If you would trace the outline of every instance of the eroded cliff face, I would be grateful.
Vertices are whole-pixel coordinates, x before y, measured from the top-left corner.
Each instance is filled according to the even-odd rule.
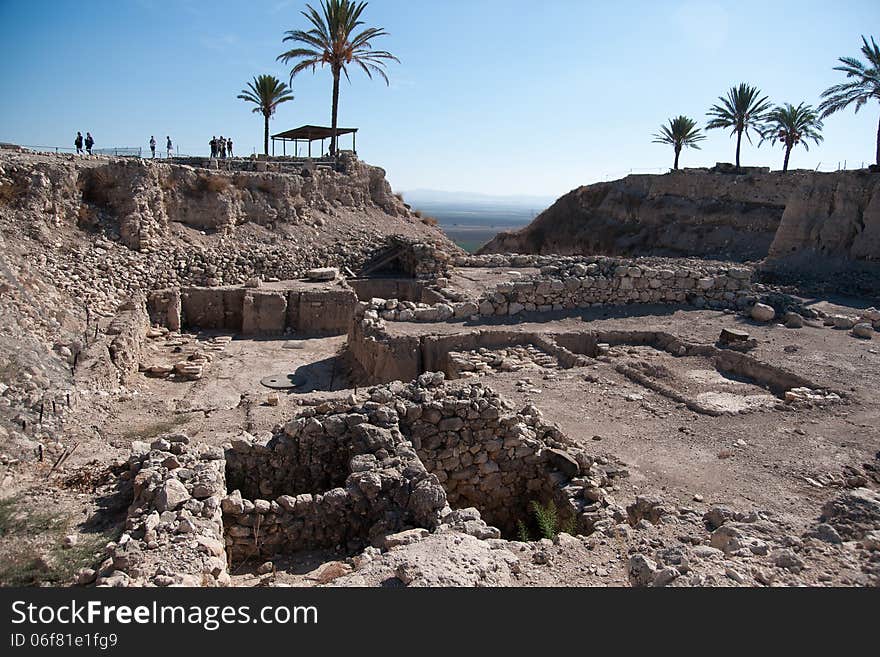
[[[479,253],[500,253],[509,252],[551,254],[694,256],[738,260],[756,260],[767,254],[790,196],[810,174],[797,172],[784,175],[766,173],[726,174],[702,170],[684,170],[662,175],[632,175],[620,180],[583,186],[562,197],[528,226],[516,232],[501,233],[482,249]]]
[[[383,169],[355,161],[349,162],[344,174],[319,169],[304,175],[285,173],[238,171],[218,171],[137,159],[93,161],[46,160],[34,161],[37,156],[10,156],[11,161],[3,163],[1,183],[9,190],[10,203],[85,228],[93,227],[101,215],[117,221],[120,240],[127,247],[138,250],[158,246],[169,234],[169,223],[176,222],[196,229],[230,234],[234,228],[248,223],[271,228],[278,224],[307,224],[320,214],[334,214],[334,209],[353,211],[377,210],[392,217],[405,217],[409,214],[402,202],[393,195]]]
[[[769,250],[768,261],[781,265],[790,258],[862,262],[867,263],[880,262],[880,175],[861,171],[812,175],[799,186],[788,200],[778,229]]]

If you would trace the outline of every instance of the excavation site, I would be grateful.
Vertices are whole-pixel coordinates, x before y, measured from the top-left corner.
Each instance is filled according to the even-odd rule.
[[[624,211],[656,235],[658,220],[672,224],[713,205],[714,222],[689,225],[689,253],[672,254],[651,239],[576,254],[546,241],[547,215],[562,212],[557,203],[519,233],[501,234],[478,253],[467,253],[391,191],[382,171],[345,152],[338,170],[257,159],[164,161],[40,154],[7,145],[0,149],[1,307],[0,434],[4,518],[2,583],[114,587],[155,586],[876,586],[880,581],[880,400],[880,312],[876,295],[880,184],[876,172],[770,174],[762,170],[701,169],[624,178],[600,201],[578,189],[566,203],[610,223]],[[808,223],[841,224],[835,243],[810,244]]]

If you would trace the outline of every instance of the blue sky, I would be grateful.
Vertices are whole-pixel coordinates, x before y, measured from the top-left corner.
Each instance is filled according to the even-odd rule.
[[[880,36],[880,4],[877,0],[723,1],[592,2],[577,0],[371,0],[364,15],[368,24],[383,26],[391,34],[374,45],[394,52],[403,63],[389,65],[390,87],[355,70],[341,89],[340,124],[359,127],[358,148],[361,158],[385,168],[395,189],[425,188],[503,194],[559,195],[579,185],[672,165],[672,149],[651,143],[651,136],[667,118],[684,112],[704,124],[706,111],[730,86],[743,80],[757,85],[776,102],[818,102],[820,92],[843,77],[832,69],[840,55],[859,56],[860,34]],[[231,135],[240,154],[261,148],[262,119],[235,97],[254,74],[271,73],[286,81],[288,69],[276,62],[284,30],[306,27],[301,0],[0,0],[0,84],[0,140],[39,146],[70,145],[77,130],[93,132],[98,147],[146,145],[152,133],[161,144],[169,134],[183,153],[206,153],[211,134]],[[825,120],[825,144],[793,153],[791,167],[827,168],[873,160],[880,102],[854,113],[850,110]],[[294,78],[296,100],[281,106],[270,128],[274,132],[308,123],[329,125],[331,78],[328,70]],[[683,167],[733,160],[735,143],[724,131],[711,131],[701,150],[682,154]],[[781,166],[782,149],[744,144],[743,164]]]

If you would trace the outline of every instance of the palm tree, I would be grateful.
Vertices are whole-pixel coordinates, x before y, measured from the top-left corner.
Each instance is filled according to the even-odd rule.
[[[872,36],[870,46],[866,38],[862,36],[863,45],[861,51],[868,61],[867,65],[853,57],[843,57],[837,60],[843,64],[833,69],[844,72],[848,78],[855,78],[851,81],[833,86],[825,90],[821,95],[825,100],[819,105],[819,110],[823,119],[836,112],[844,109],[855,102],[855,113],[871,99],[880,101],[880,49]],[[876,150],[876,164],[880,167],[880,122],[878,128]]]
[[[248,83],[248,88],[244,90],[236,97],[255,104],[254,113],[262,113],[264,118],[264,152],[268,157],[269,151],[269,119],[275,112],[278,105],[284,102],[295,100],[288,85],[280,81],[276,77],[269,75],[254,76],[254,81]]]
[[[683,147],[689,147],[700,150],[698,143],[706,138],[700,131],[695,121],[683,115],[681,115],[673,119],[669,119],[669,126],[662,125],[658,134],[654,134],[653,143],[661,143],[673,145],[675,155],[673,168],[678,171],[679,156]]]
[[[821,132],[823,125],[817,113],[810,105],[806,105],[802,102],[796,107],[788,103],[774,108],[766,117],[767,123],[761,130],[761,143],[769,139],[774,146],[778,140],[782,143],[785,149],[783,172],[787,172],[791,150],[800,143],[805,149],[809,150],[807,140],[812,139],[817,146],[823,139]]]
[[[742,82],[738,87],[732,87],[728,92],[727,97],[719,97],[721,104],[712,106],[706,116],[714,117],[707,123],[707,129],[724,128],[732,128],[731,135],[737,134],[736,161],[736,168],[740,168],[741,137],[745,133],[751,144],[750,130],[758,131],[765,114],[769,109],[771,105],[767,97],[759,98],[761,93],[757,88]]]
[[[351,0],[322,0],[322,14],[307,3],[307,11],[301,12],[313,26],[309,31],[295,30],[287,31],[283,40],[303,44],[307,47],[292,48],[278,56],[277,60],[287,63],[297,61],[290,74],[291,85],[294,76],[307,68],[316,69],[317,65],[329,65],[333,76],[331,152],[335,155],[337,151],[337,124],[340,74],[344,73],[350,81],[347,65],[356,64],[372,79],[372,74],[377,73],[388,85],[388,78],[384,70],[385,60],[400,61],[388,51],[372,50],[371,40],[389,34],[382,28],[367,28],[355,34],[356,30],[364,23],[360,18],[368,2],[355,2]]]

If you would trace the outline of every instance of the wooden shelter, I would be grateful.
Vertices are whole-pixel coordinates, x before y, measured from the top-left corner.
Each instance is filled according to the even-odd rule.
[[[325,152],[324,141],[332,138],[332,127],[306,125],[298,128],[275,134],[271,136],[272,144],[272,155],[275,156],[275,141],[282,142],[282,155],[286,156],[286,144],[292,141],[294,145],[293,156],[298,157],[299,142],[308,142],[307,157],[312,158],[312,142],[321,140],[321,157]],[[338,138],[347,134],[352,134],[352,151],[356,153],[356,138],[357,128],[345,128],[337,127],[337,150],[338,148]]]

